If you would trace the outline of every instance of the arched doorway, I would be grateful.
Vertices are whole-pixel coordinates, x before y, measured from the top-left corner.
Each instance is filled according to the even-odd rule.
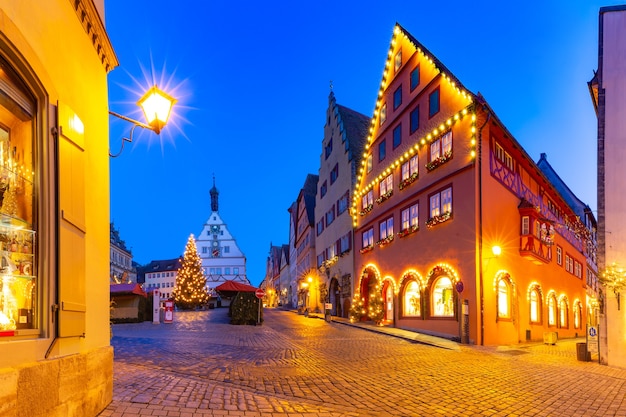
[[[389,281],[385,281],[383,285],[382,294],[384,306],[383,305],[384,312],[383,321],[386,323],[392,323],[394,319],[394,300],[393,287]]]
[[[329,303],[332,303],[331,315],[342,317],[341,294],[341,290],[338,282],[336,278],[332,278],[330,283],[329,292]]]

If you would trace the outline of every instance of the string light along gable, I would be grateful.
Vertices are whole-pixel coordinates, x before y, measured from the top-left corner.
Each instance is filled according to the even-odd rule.
[[[358,218],[359,214],[358,205],[362,196],[369,192],[385,177],[401,166],[403,162],[407,161],[421,149],[440,137],[448,131],[458,122],[469,116],[471,120],[470,135],[470,145],[469,157],[474,161],[476,154],[476,114],[474,110],[474,95],[465,89],[462,85],[447,69],[441,62],[400,26],[396,23],[388,52],[386,61],[371,122],[363,156],[357,175],[357,187],[353,194],[351,212],[354,227],[358,227]],[[469,103],[456,113],[449,117],[432,130],[421,137],[417,136],[412,146],[405,152],[381,171],[379,175],[375,177],[368,184],[364,183],[368,156],[377,131],[376,126],[380,116],[384,94],[393,77],[392,65],[394,60],[394,51],[398,42],[405,42],[410,44],[419,55],[419,62],[430,64],[437,74],[433,78],[440,77],[459,95]]]

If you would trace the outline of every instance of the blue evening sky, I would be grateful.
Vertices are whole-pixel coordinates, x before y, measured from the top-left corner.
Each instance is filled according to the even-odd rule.
[[[554,168],[577,196],[596,211],[596,118],[586,85],[597,66],[598,8],[623,3],[608,1],[533,1],[529,2],[485,1],[280,1],[106,0],[105,25],[121,65],[109,74],[110,110],[142,120],[135,102],[154,81],[178,99],[173,120],[159,135],[139,129],[120,157],[111,160],[111,217],[139,264],[181,256],[189,234],[199,234],[211,213],[209,192],[214,173],[219,194],[219,213],[247,258],[247,276],[255,287],[263,279],[270,245],[288,243],[289,219],[287,209],[296,198],[308,173],[318,173],[330,79],[338,102],[371,118],[394,25],[397,21],[432,52],[470,90],[483,95],[506,126],[536,162],[543,151]],[[129,134],[130,124],[111,117],[111,151],[118,152],[122,136]]]

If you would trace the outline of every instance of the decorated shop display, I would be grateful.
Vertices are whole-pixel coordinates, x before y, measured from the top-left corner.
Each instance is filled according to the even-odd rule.
[[[24,150],[12,145],[10,129],[0,126],[0,336],[14,336],[17,330],[34,328],[34,314],[36,299],[35,244],[35,234],[32,223],[32,171],[25,166],[33,163],[25,164]]]

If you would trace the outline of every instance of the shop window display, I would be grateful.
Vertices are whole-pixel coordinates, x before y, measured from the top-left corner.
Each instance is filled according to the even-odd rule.
[[[33,208],[34,198],[33,194],[34,156],[33,141],[35,101],[12,70],[4,60],[0,59],[0,258],[0,336],[8,336],[21,335],[21,329],[32,329],[37,327],[37,302],[36,237]]]
[[[432,300],[433,316],[453,317],[454,315],[453,288],[451,279],[445,276],[440,278],[433,284]]]
[[[420,291],[418,283],[415,281],[410,281],[406,286],[404,294],[403,303],[403,315],[406,317],[420,317]]]

